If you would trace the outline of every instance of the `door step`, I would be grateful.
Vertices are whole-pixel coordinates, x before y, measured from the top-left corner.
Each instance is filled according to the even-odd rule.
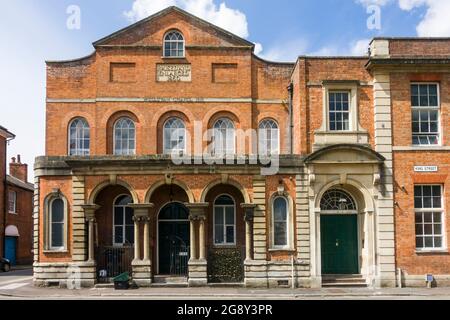
[[[188,286],[188,282],[187,277],[168,276],[160,275],[155,275],[153,279],[153,281],[152,286],[159,287],[186,287]]]
[[[323,275],[322,278],[322,287],[367,287],[367,285],[366,281],[362,275],[358,275],[354,274],[356,275]]]

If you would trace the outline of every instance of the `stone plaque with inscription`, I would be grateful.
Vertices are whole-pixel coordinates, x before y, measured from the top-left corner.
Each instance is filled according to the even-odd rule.
[[[157,64],[157,82],[191,82],[192,77],[191,64]]]

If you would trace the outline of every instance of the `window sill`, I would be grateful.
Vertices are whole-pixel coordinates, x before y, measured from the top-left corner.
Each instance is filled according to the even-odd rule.
[[[237,247],[237,245],[235,244],[226,244],[222,245],[218,244],[216,244],[212,247],[215,249],[236,249]]]
[[[450,146],[394,146],[393,149],[393,151],[446,151],[450,150]]]
[[[421,250],[416,250],[416,254],[420,255],[423,254],[449,254],[449,253],[448,249],[425,249]]]
[[[272,248],[268,250],[268,251],[272,253],[277,252],[294,253],[296,252],[296,250],[291,248]]]
[[[9,214],[15,215],[19,215],[18,214],[17,212],[9,212]]]
[[[67,249],[57,250],[58,249],[53,250],[49,249],[51,250],[43,250],[43,253],[48,254],[65,254],[69,253]]]

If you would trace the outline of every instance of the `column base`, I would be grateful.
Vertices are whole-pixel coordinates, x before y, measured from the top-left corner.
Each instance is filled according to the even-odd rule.
[[[152,283],[152,265],[150,260],[133,260],[132,265],[132,278],[135,284],[140,287],[149,287]]]
[[[207,272],[207,261],[205,260],[190,260],[188,263],[188,283],[189,287],[197,287],[206,286],[208,283]]]

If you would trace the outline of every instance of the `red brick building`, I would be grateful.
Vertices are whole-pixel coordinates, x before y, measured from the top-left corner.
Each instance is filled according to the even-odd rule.
[[[448,133],[448,71],[450,52],[448,39],[374,39],[369,57],[299,57],[295,63],[277,63],[262,60],[253,53],[253,44],[177,8],[171,7],[94,43],[95,53],[73,61],[47,61],[47,96],[46,155],[35,160],[35,182],[38,188],[35,198],[35,285],[47,285],[78,280],[88,287],[128,270],[137,284],[144,286],[157,282],[182,282],[192,286],[218,282],[243,283],[247,286],[282,286],[316,287],[352,282],[357,285],[394,286],[401,280],[409,285],[424,284],[424,275],[431,272],[440,284],[448,281],[446,222],[448,151],[445,137]]]
[[[20,162],[20,155],[13,159],[9,166],[9,174],[6,173],[6,151],[8,141],[12,140],[15,136],[3,127],[0,127],[0,137],[1,141],[0,158],[2,170],[0,172],[1,181],[0,188],[0,217],[1,221],[0,236],[1,241],[0,243],[1,251],[0,255],[9,259],[13,265],[28,265],[32,264],[33,260],[32,244],[33,240],[33,198],[34,188],[33,184],[27,182],[28,178],[27,165]]]

